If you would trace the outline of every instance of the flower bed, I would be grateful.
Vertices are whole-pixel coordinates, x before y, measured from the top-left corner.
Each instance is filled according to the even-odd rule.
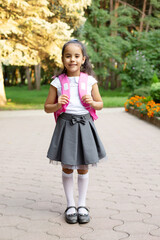
[[[135,115],[140,118],[156,125],[159,127],[160,127],[160,105],[159,103],[155,103],[149,96],[148,98],[139,96],[135,96],[133,97],[132,97],[125,102],[125,111],[126,111],[134,115]]]

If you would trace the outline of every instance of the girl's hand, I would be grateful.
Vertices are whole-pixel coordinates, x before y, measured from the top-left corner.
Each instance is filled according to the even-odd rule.
[[[58,105],[63,105],[68,103],[69,101],[69,99],[67,95],[62,95],[58,97]]]
[[[93,108],[96,110],[101,110],[103,107],[103,102],[101,97],[99,91],[97,83],[95,83],[92,87],[91,97],[90,95],[84,95],[82,98],[83,101],[88,104]]]
[[[56,102],[57,94],[57,90],[54,86],[50,86],[49,93],[45,103],[44,108],[45,112],[50,113],[56,112],[57,110],[61,109],[62,105],[68,103],[69,101],[68,96],[66,95],[62,95],[58,97],[58,101],[59,102],[55,103]]]
[[[88,95],[84,95],[82,98],[83,102],[87,103],[88,104],[92,107],[93,107],[94,103],[94,101],[92,97],[93,96]]]

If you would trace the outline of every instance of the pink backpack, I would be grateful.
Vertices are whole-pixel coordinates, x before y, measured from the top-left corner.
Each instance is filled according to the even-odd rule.
[[[82,97],[87,94],[87,87],[88,75],[85,73],[81,72],[80,75],[78,86],[80,99],[82,104],[89,112],[93,119],[94,120],[95,120],[99,117],[96,114],[95,108],[94,110],[90,105],[85,103],[82,101]],[[66,74],[62,74],[58,76],[61,84],[61,92],[62,96],[63,94],[67,95],[70,100],[70,85],[69,80]],[[55,112],[54,111],[55,120],[57,121],[58,118],[61,113],[66,111],[66,109],[69,103],[66,104],[61,106],[63,107]]]

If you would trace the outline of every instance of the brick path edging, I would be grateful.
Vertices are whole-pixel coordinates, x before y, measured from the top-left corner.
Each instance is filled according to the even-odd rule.
[[[128,110],[128,114],[129,113],[137,117],[150,123],[155,125],[156,126],[160,128],[160,117],[153,117],[149,118],[147,115],[143,115],[136,109],[130,107]]]

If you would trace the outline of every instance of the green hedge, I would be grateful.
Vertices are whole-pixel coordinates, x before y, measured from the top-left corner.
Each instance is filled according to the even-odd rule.
[[[151,96],[156,103],[160,103],[160,82],[156,83],[153,83],[151,86],[151,91],[150,92]]]
[[[139,96],[146,97],[150,96],[150,87],[148,86],[144,86],[146,87],[141,87],[134,90],[128,97],[130,98],[136,95]]]

